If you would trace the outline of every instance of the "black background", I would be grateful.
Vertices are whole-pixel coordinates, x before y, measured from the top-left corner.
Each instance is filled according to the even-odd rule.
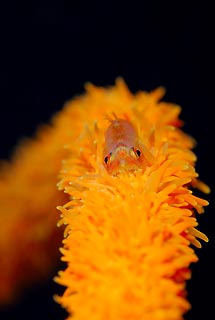
[[[184,130],[192,135],[198,142],[195,152],[199,158],[196,167],[202,180],[208,183],[212,189],[211,195],[206,197],[211,203],[205,214],[199,217],[200,230],[206,233],[211,241],[207,244],[203,243],[203,248],[196,251],[200,259],[198,263],[191,266],[193,274],[192,280],[187,282],[188,298],[194,308],[185,316],[185,320],[198,319],[215,319],[213,304],[214,297],[210,290],[214,291],[214,263],[213,259],[214,249],[213,211],[214,207],[214,163],[213,159],[214,139],[214,123],[213,119],[214,93],[213,9],[207,2],[187,1],[127,1],[38,0],[36,1],[6,1],[0,5],[1,40],[0,75],[1,118],[0,133],[0,158],[8,158],[17,142],[24,136],[32,136],[38,125],[48,121],[54,112],[61,109],[65,101],[84,91],[84,84],[88,81],[100,86],[113,85],[117,76],[122,76],[132,91],[153,89],[160,85],[165,86],[168,91],[164,99],[182,105],[182,117],[186,124]],[[21,302],[0,314],[1,319],[46,319],[60,320],[65,318],[65,312],[53,302],[52,295],[63,290],[53,283],[52,278],[40,287],[35,287],[26,294]]]

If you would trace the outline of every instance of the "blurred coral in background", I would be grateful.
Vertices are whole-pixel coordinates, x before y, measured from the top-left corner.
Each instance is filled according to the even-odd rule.
[[[59,260],[59,252],[58,248],[60,244],[63,231],[55,227],[59,218],[56,206],[65,201],[66,195],[56,189],[56,184],[58,180],[58,173],[61,166],[61,161],[66,153],[62,145],[61,138],[55,132],[53,125],[40,127],[34,139],[25,140],[17,147],[10,162],[2,161],[0,170],[0,267],[2,271],[0,275],[0,304],[6,304],[14,302],[15,297],[17,299],[24,288],[32,284],[47,278],[57,265]]]

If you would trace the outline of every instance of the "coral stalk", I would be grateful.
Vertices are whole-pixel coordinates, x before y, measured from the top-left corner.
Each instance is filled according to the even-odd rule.
[[[198,187],[203,193],[209,193],[209,187],[199,180],[195,167],[196,157],[192,150],[195,145],[195,140],[180,129],[182,122],[179,116],[181,107],[176,104],[160,101],[164,94],[164,88],[159,88],[151,92],[140,92],[133,94],[129,91],[122,79],[118,79],[115,86],[107,88],[99,88],[90,84],[86,86],[87,93],[68,103],[67,109],[73,129],[70,142],[67,146],[68,156],[63,163],[58,188],[68,194],[70,199],[65,205],[57,207],[61,212],[61,218],[58,225],[66,225],[62,249],[62,259],[67,265],[66,269],[59,272],[55,279],[58,283],[66,287],[64,294],[55,298],[68,312],[68,319],[87,319],[102,320],[108,319],[181,320],[191,306],[186,297],[186,281],[191,278],[190,264],[199,261],[194,249],[201,246],[201,240],[208,242],[207,236],[198,230],[197,214],[201,214],[208,202],[192,193]],[[104,159],[105,137],[110,124],[110,117],[127,120],[134,128],[141,146],[144,158],[138,165],[133,166],[133,162],[123,161],[113,162],[127,152],[128,144],[128,137],[121,138],[121,142],[110,151],[109,158]],[[152,156],[148,162],[146,151]],[[107,167],[108,160],[115,165]]]
[[[44,125],[39,128],[34,138],[22,140],[14,151],[12,158],[8,161],[1,162],[0,172],[0,267],[2,271],[0,274],[0,305],[12,304],[20,298],[25,291],[24,290],[47,279],[56,272],[60,257],[58,249],[61,243],[62,234],[62,230],[55,228],[59,217],[56,206],[68,200],[68,196],[56,189],[56,184],[58,180],[58,175],[61,165],[62,158],[66,156],[67,151],[63,147],[61,139],[62,135],[60,131],[54,123],[54,118],[52,125]]]
[[[181,129],[183,122],[179,116],[182,109],[179,105],[162,101],[165,91],[162,87],[149,92],[140,91],[135,94],[131,93],[122,79],[118,79],[113,87],[102,88],[87,84],[86,93],[69,101],[60,112],[54,115],[49,125],[40,127],[35,137],[24,142],[17,148],[11,160],[0,165],[0,232],[0,260],[2,272],[0,278],[0,304],[11,303],[25,287],[47,278],[56,266],[59,255],[58,247],[61,246],[61,256],[67,267],[54,278],[61,285],[66,287],[63,295],[54,297],[68,313],[68,319],[121,320],[135,319],[154,320],[181,320],[191,306],[186,297],[186,282],[192,277],[190,265],[199,260],[194,248],[200,248],[202,241],[208,241],[207,235],[198,230],[198,214],[204,213],[204,207],[209,204],[206,200],[195,195],[196,188],[207,194],[210,190],[208,186],[198,179],[198,174],[195,169],[196,157],[193,151],[195,140]],[[64,231],[63,245],[60,241]]]

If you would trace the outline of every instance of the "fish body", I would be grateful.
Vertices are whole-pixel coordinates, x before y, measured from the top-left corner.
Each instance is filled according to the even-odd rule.
[[[130,121],[123,119],[117,118],[113,120],[107,129],[105,135],[104,160],[104,165],[109,173],[114,173],[126,170],[127,171],[133,171],[138,169],[142,167],[144,160],[143,146],[139,142],[138,136],[136,131],[134,127]]]

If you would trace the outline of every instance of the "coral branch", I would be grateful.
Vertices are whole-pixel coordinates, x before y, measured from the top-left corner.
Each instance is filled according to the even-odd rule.
[[[178,105],[160,101],[165,89],[159,88],[151,92],[140,92],[134,95],[128,89],[122,80],[118,79],[115,86],[108,88],[98,88],[88,83],[86,94],[68,103],[66,111],[70,116],[71,123],[75,122],[70,142],[67,146],[70,155],[64,162],[58,187],[70,196],[69,202],[57,208],[61,211],[61,219],[59,225],[66,224],[65,237],[63,241],[62,258],[67,264],[67,268],[56,277],[56,281],[66,287],[64,294],[56,299],[69,313],[68,319],[108,319],[181,320],[190,307],[186,297],[186,281],[191,278],[190,264],[199,260],[192,245],[201,247],[199,240],[208,241],[207,237],[196,229],[198,225],[196,214],[201,213],[208,202],[194,195],[192,190],[195,186],[208,194],[209,188],[199,180],[195,168],[196,156],[191,150],[195,144],[195,140],[178,128],[183,123],[179,118],[181,109]],[[105,145],[105,134],[110,124],[106,114],[114,114],[116,118],[128,120],[135,129],[142,145],[149,151],[153,160],[134,167],[120,160],[117,165],[117,170],[111,171],[106,170],[103,157]],[[119,145],[120,157],[128,146],[125,133],[123,139],[123,148]],[[112,143],[116,151],[118,145]],[[119,156],[116,152],[115,157]]]

